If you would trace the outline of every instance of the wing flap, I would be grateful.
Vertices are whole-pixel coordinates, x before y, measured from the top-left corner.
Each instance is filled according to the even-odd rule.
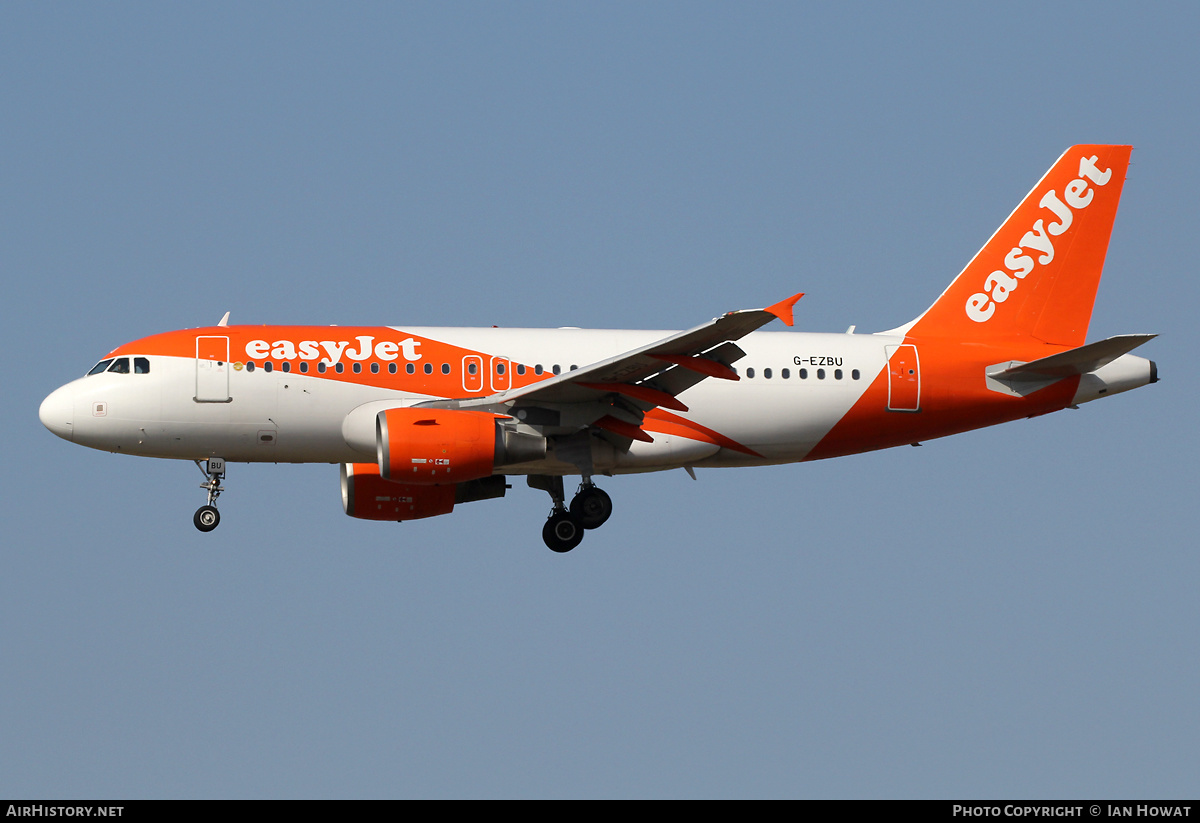
[[[652,407],[661,407],[686,412],[688,407],[671,394],[643,384],[617,383],[579,383],[581,387],[598,391],[616,393],[645,403]]]
[[[676,355],[658,355],[657,359],[676,365],[708,377],[737,381],[741,379],[736,372],[729,366],[718,361],[701,355],[684,356]]]

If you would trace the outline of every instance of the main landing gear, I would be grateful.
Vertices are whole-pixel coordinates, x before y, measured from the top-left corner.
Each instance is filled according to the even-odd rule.
[[[193,519],[194,524],[200,532],[210,532],[218,526],[220,521],[220,514],[214,503],[224,489],[219,483],[225,476],[225,460],[221,458],[209,458],[206,462],[206,467],[201,467],[201,461],[197,460],[193,461],[205,476],[207,481],[199,486],[208,492],[208,503],[196,510]]]
[[[597,529],[606,522],[612,513],[612,501],[608,494],[593,484],[589,478],[585,478],[568,507],[564,504],[565,498],[562,476],[529,476],[528,485],[548,492],[552,498],[553,508],[542,530],[543,540],[552,551],[563,553],[570,551],[581,543],[585,530]]]
[[[612,513],[613,506],[610,496],[600,488],[592,484],[590,480],[583,483],[570,503],[570,513],[578,519],[583,528],[589,530],[598,528],[608,520]]]

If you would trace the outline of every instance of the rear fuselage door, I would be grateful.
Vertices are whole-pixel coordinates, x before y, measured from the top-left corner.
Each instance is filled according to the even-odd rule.
[[[888,411],[916,412],[920,410],[920,374],[917,350],[914,345],[907,344],[896,346],[886,346],[888,360],[889,378]]]
[[[225,336],[196,336],[196,392],[194,398],[196,402],[229,402],[231,398],[229,392],[229,338]]]

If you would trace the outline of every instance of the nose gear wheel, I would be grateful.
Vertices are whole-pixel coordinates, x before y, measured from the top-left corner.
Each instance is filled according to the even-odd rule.
[[[206,505],[201,507],[195,512],[193,520],[197,529],[202,532],[209,532],[216,528],[220,521],[219,511],[213,506]]]

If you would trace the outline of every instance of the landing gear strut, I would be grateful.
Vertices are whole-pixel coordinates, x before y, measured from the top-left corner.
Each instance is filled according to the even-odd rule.
[[[594,485],[589,478],[585,478],[569,507],[565,505],[563,480],[561,476],[530,476],[527,481],[531,487],[541,489],[549,493],[552,499],[552,509],[542,532],[543,540],[551,550],[561,553],[570,552],[583,540],[584,531],[597,528],[607,521],[612,512],[612,502],[608,494]]]
[[[225,460],[221,458],[209,458],[206,462],[206,467],[201,467],[201,461],[197,460],[193,461],[204,475],[207,481],[199,487],[206,490],[208,495],[208,503],[196,510],[193,519],[194,524],[199,531],[204,532],[213,531],[220,523],[220,514],[215,505],[216,500],[224,489],[220,484],[225,475]]]

